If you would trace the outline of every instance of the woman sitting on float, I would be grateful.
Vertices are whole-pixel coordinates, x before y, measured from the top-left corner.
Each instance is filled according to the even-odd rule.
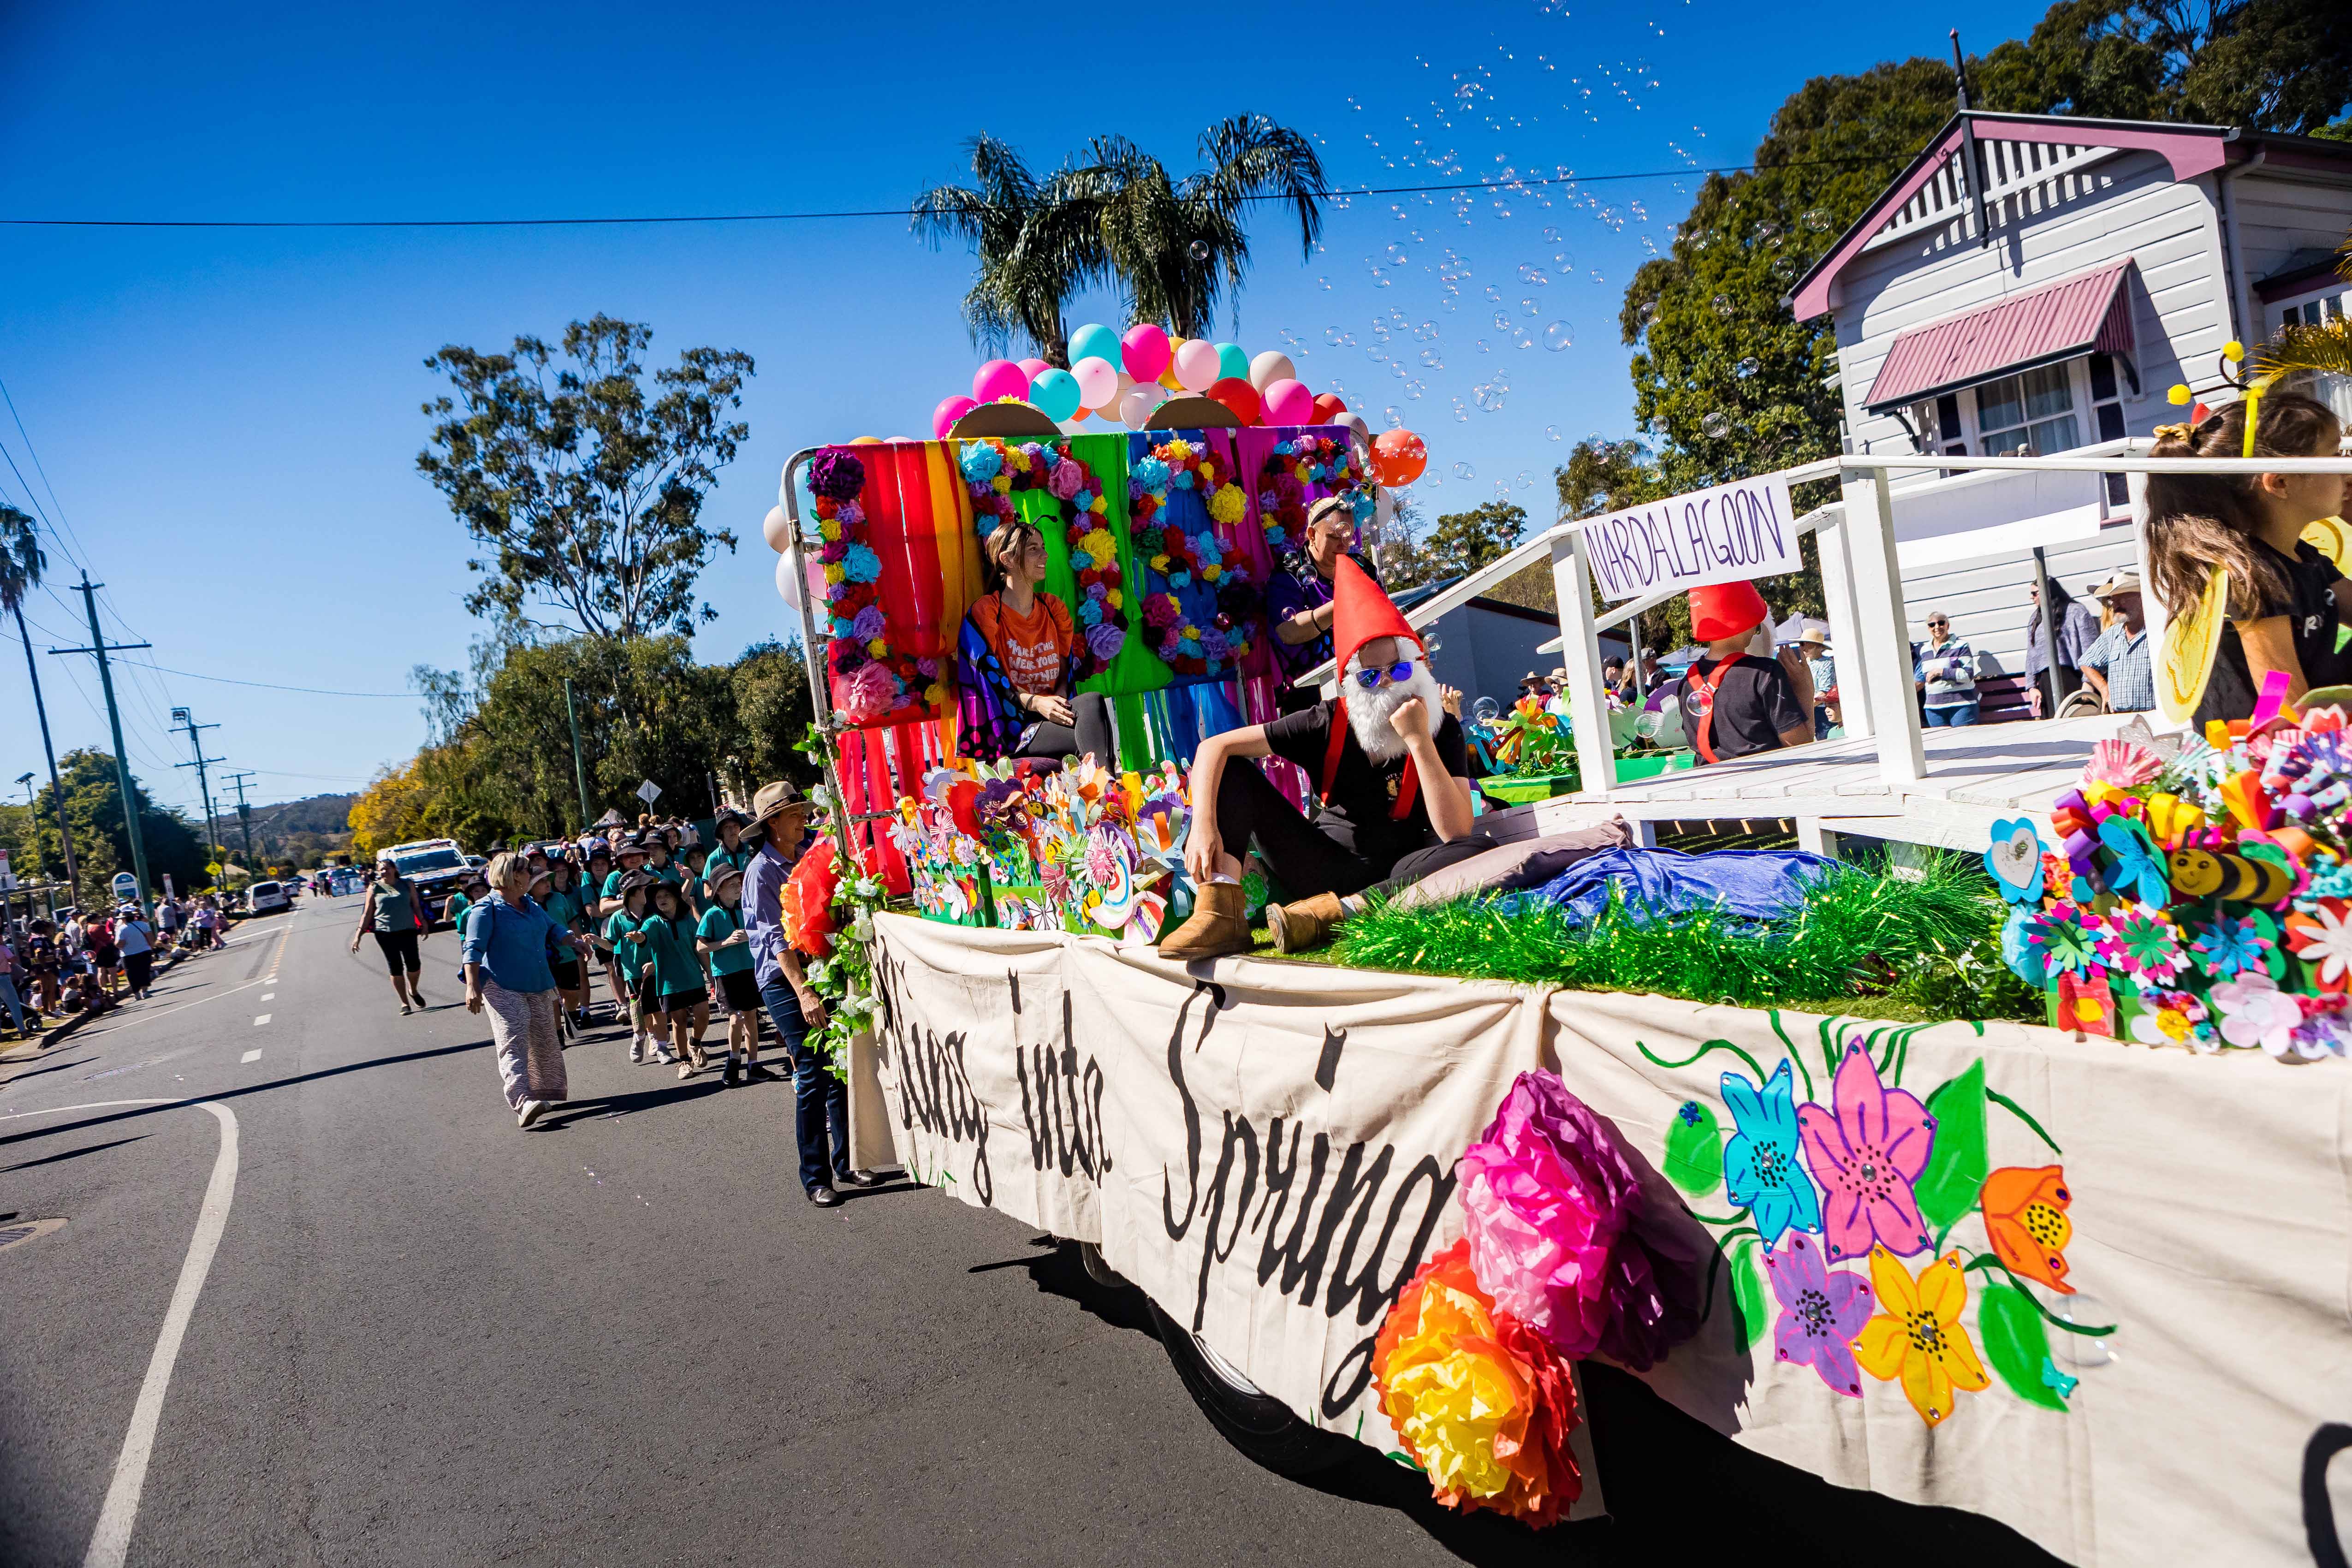
[[[1116,773],[1118,770],[1108,702],[1101,693],[1074,693],[1075,656],[1082,645],[1068,609],[1058,597],[1039,589],[1048,566],[1042,531],[1025,520],[1001,523],[982,542],[983,560],[993,589],[972,604],[961,628],[957,651],[961,749],[974,758],[1091,756]]]

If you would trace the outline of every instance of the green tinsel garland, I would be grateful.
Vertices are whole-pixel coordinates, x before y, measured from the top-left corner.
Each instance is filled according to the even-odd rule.
[[[1600,918],[1586,925],[1557,903],[1488,894],[1408,910],[1379,904],[1341,925],[1334,959],[1349,965],[1586,989],[1658,993],[1701,1002],[1758,1006],[1851,1002],[1857,995],[1891,994],[1919,1011],[1955,1016],[2038,1016],[2038,996],[2006,994],[1984,971],[2004,973],[1995,942],[2002,909],[1980,867],[1957,857],[1934,860],[1915,879],[1841,862],[1811,884],[1800,912],[1767,924],[1710,913],[1671,919],[1636,919],[1615,891]]]

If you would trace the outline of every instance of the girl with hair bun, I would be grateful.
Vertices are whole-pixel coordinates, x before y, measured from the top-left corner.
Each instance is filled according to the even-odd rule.
[[[2147,537],[2152,586],[2174,623],[2165,674],[2174,677],[2177,656],[2214,637],[2195,632],[2216,570],[2228,573],[2227,595],[2208,610],[2221,621],[2193,723],[2251,718],[2266,677],[2277,671],[2288,677],[2287,701],[2299,701],[2308,689],[2352,679],[2352,659],[2336,652],[2338,630],[2352,605],[2352,584],[2325,553],[2301,537],[2308,523],[2340,513],[2346,502],[2347,476],[2338,474],[2154,474],[2147,482]],[[2257,394],[2211,414],[2196,425],[2158,426],[2153,457],[2334,457],[2343,432],[2327,405],[2294,393]],[[2192,690],[2196,671],[2179,670],[2179,690]],[[2246,427],[2251,405],[2255,426]]]

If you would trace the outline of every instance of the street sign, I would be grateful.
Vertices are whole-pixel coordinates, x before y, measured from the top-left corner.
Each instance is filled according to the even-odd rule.
[[[116,874],[112,879],[112,891],[118,900],[136,900],[139,890],[138,879],[132,872],[123,871]]]
[[[662,793],[660,786],[649,779],[643,781],[635,793],[649,807]]]

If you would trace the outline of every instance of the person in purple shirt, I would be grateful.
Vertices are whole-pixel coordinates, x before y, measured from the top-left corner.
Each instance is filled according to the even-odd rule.
[[[1318,690],[1291,684],[1298,677],[1332,658],[1332,579],[1339,561],[1353,552],[1357,540],[1352,500],[1343,496],[1328,496],[1310,507],[1304,546],[1285,555],[1268,582],[1267,605],[1280,688],[1276,699],[1278,711],[1286,714],[1316,706],[1321,698]],[[1369,563],[1359,557],[1356,563],[1379,582]]]
[[[754,796],[751,826],[744,831],[744,842],[759,841],[744,874],[742,909],[761,996],[793,1069],[796,1102],[795,1121],[802,1183],[811,1202],[823,1208],[840,1205],[839,1185],[871,1187],[880,1179],[850,1167],[845,1086],[806,1039],[811,1029],[823,1027],[826,1016],[820,997],[807,983],[781,923],[781,894],[807,840],[810,803],[786,781],[763,784]]]

